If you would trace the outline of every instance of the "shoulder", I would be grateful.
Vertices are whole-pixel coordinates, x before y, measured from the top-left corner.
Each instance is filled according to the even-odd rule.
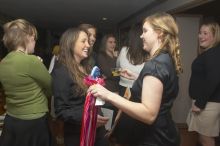
[[[100,63],[100,61],[104,61],[108,58],[107,54],[103,52],[99,52],[97,55],[97,59]]]
[[[120,52],[125,53],[129,52],[128,51],[128,47],[126,46],[124,46],[122,47]]]
[[[64,75],[68,74],[68,70],[67,67],[60,63],[56,63],[52,72],[52,76],[57,75]]]
[[[144,76],[149,75],[153,76],[159,79],[163,82],[164,82],[168,79],[169,79],[170,74],[176,70],[173,67],[172,59],[171,58],[169,54],[167,53],[163,53],[150,60],[145,63],[142,72],[141,70],[141,74],[144,78]]]
[[[56,81],[60,82],[61,81],[68,82],[72,82],[72,78],[66,66],[60,63],[56,63],[53,70],[51,74],[53,82]]]
[[[166,69],[168,67],[173,65],[172,59],[168,53],[163,53],[150,60],[145,63],[144,67],[147,68],[154,69],[158,68],[162,68]]]
[[[128,48],[125,46],[121,48],[118,58],[121,60],[127,60],[126,54],[127,56]]]
[[[216,46],[212,48],[211,48],[205,52],[201,54],[204,54],[204,56],[211,56],[215,57],[213,56],[220,58],[219,56],[220,54],[220,45],[218,45]]]
[[[201,57],[205,63],[205,64],[213,66],[214,64],[214,66],[216,65],[220,65],[220,45],[218,45],[216,46],[212,48],[211,48],[205,52],[200,55],[200,59]]]
[[[42,61],[41,58],[35,55],[27,55],[23,58],[27,61],[31,61],[29,62],[34,64],[37,63],[37,64],[40,63],[41,65]]]

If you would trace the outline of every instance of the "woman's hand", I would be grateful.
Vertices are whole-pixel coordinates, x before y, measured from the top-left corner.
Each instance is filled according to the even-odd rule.
[[[43,59],[39,56],[35,56],[42,62],[43,62]]]
[[[103,117],[105,116],[98,115],[97,118],[97,126],[95,127],[99,127],[103,126],[108,122],[109,118],[107,117]]]
[[[87,92],[91,92],[93,95],[94,96],[99,98],[105,101],[108,101],[108,98],[110,94],[114,94],[108,90],[101,85],[100,84],[96,84],[91,86],[90,86]]]
[[[128,79],[132,80],[136,80],[138,76],[138,75],[134,73],[127,69],[122,69],[120,72],[120,76],[121,76]]]
[[[194,104],[192,106],[192,112],[196,113],[200,113],[201,111],[201,109]]]

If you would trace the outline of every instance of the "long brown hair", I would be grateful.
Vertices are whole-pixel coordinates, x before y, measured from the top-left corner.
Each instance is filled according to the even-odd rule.
[[[80,32],[84,32],[87,33],[85,31],[79,28],[70,28],[63,33],[61,37],[59,47],[60,45],[60,52],[59,59],[58,61],[66,66],[73,80],[75,81],[78,86],[74,87],[78,94],[82,95],[86,93],[87,88],[83,81],[84,77],[90,73],[91,68],[89,65],[88,60],[87,58],[83,60],[82,61],[80,64],[75,61],[73,49],[77,40],[79,37]],[[82,66],[85,72],[82,72],[79,68],[79,66]]]
[[[155,31],[160,31],[162,34],[161,38],[162,44],[155,53],[154,56],[156,56],[160,53],[164,51],[168,52],[171,56],[175,65],[176,71],[177,73],[181,73],[183,71],[181,62],[180,53],[180,46],[179,42],[178,33],[179,32],[178,27],[173,17],[169,14],[163,12],[161,13],[157,13],[150,16],[145,19],[144,18],[144,23],[147,22],[150,24]]]
[[[106,54],[107,44],[108,39],[112,37],[113,38],[116,40],[116,36],[115,38],[114,34],[108,34],[104,35],[101,41],[99,52],[102,53]],[[117,47],[117,41],[116,43],[116,47],[115,50]]]
[[[148,53],[147,52],[143,50],[143,43],[140,37],[140,36],[142,32],[141,25],[137,24],[133,26],[132,26],[130,30],[129,29],[128,38],[128,52],[126,56],[130,63],[134,65],[138,65],[141,64],[146,61],[146,59],[148,55]]]

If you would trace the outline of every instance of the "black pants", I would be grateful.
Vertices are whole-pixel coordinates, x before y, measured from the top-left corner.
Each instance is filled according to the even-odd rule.
[[[4,122],[4,124],[2,134],[0,138],[0,146],[53,146],[54,142],[52,139],[51,133],[49,127],[48,119],[47,115],[44,116],[40,118],[32,120],[24,120],[20,119],[7,115],[6,116]]]

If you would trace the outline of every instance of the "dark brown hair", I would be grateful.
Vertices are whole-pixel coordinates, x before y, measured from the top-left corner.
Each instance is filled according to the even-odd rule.
[[[146,59],[148,55],[148,53],[147,52],[143,50],[143,43],[140,37],[142,33],[142,29],[140,25],[135,25],[133,26],[132,26],[128,34],[128,52],[126,56],[131,64],[136,65],[141,64],[146,61]]]
[[[116,37],[112,34],[107,34],[105,35],[104,35],[101,41],[99,52],[102,53],[106,54],[106,47],[107,41],[110,37],[115,38],[116,41]],[[116,45],[117,47],[117,44]]]
[[[82,23],[84,24],[81,24],[78,26],[79,28],[85,30],[88,34],[87,30],[88,32],[88,29],[92,28],[96,30],[94,31],[97,31],[96,27],[90,24]]]
[[[83,60],[82,61],[79,65],[74,58],[74,54],[73,49],[77,40],[79,37],[80,32],[84,32],[87,33],[85,31],[79,28],[70,28],[63,33],[61,37],[59,47],[60,45],[60,51],[59,62],[65,65],[70,73],[72,78],[76,83],[79,86],[74,87],[78,94],[82,95],[86,93],[87,87],[84,83],[83,80],[86,75],[88,75],[91,69],[90,64],[89,66],[88,60],[87,58]],[[79,66],[82,66],[85,72],[82,72],[79,68]]]

